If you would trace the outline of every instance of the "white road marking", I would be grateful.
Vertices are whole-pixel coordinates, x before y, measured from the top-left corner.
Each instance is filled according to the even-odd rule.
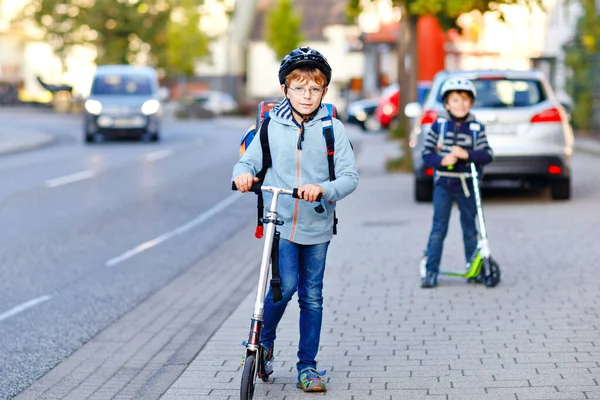
[[[150,162],[155,161],[166,158],[172,155],[173,151],[169,149],[164,149],[166,150],[162,150],[149,153],[146,155],[145,160]]]
[[[36,305],[51,299],[51,296],[44,296],[37,298],[17,306],[7,311],[0,315],[0,321],[7,319]]]
[[[93,170],[85,170],[80,172],[68,175],[61,177],[48,180],[44,184],[48,187],[55,187],[75,182],[91,178],[96,174]]]
[[[142,252],[168,240],[175,236],[182,234],[201,224],[237,200],[241,194],[240,192],[236,192],[211,208],[188,222],[178,227],[171,231],[161,235],[151,240],[145,242],[119,256],[111,259],[106,262],[106,267],[112,267]]]

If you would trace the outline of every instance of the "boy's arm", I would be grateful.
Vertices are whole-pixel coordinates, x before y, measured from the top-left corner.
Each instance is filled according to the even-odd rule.
[[[422,154],[422,158],[425,163],[430,166],[437,168],[441,168],[443,166],[441,164],[443,157],[437,153],[437,144],[439,136],[439,124],[436,119],[432,124],[427,132],[425,139],[424,148]]]
[[[479,124],[481,127],[481,131],[480,131],[476,141],[473,146],[473,149],[466,150],[469,155],[468,160],[478,165],[484,165],[489,163],[493,161],[493,151],[489,145],[485,131],[485,128],[483,124]]]
[[[337,201],[342,199],[354,191],[358,184],[359,177],[355,162],[354,153],[346,133],[344,125],[338,120],[333,119],[333,128],[335,140],[334,147],[334,167],[336,180],[332,181],[326,181],[319,184],[324,190],[323,198],[327,201]]]
[[[255,177],[262,168],[262,150],[260,142],[260,130],[257,130],[256,135],[244,153],[235,165],[233,169],[232,180],[236,177],[244,173],[249,173]]]

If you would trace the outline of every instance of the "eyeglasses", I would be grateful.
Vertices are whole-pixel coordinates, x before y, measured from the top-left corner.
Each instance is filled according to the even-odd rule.
[[[322,94],[324,90],[323,88],[319,87],[306,88],[300,87],[289,87],[292,91],[298,95],[302,96],[305,95],[306,91],[308,90],[310,94],[311,98],[313,96],[318,96]]]

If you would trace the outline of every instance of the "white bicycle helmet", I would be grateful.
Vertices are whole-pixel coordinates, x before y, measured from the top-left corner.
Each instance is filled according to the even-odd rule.
[[[476,89],[473,82],[463,77],[454,77],[450,78],[444,82],[441,88],[441,96],[444,102],[448,94],[453,91],[461,91],[466,92],[470,94],[473,100],[476,98]]]

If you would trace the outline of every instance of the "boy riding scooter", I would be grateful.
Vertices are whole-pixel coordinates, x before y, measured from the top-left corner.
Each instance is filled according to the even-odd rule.
[[[426,271],[421,280],[421,288],[436,288],[444,242],[447,232],[452,207],[455,200],[458,205],[463,236],[465,258],[469,264],[477,250],[478,234],[475,220],[478,214],[476,200],[473,194],[473,184],[471,166],[472,162],[476,167],[476,172],[480,175],[482,166],[493,161],[493,153],[488,143],[483,125],[477,121],[470,111],[476,96],[476,88],[470,80],[461,77],[449,78],[442,86],[440,93],[446,109],[431,126],[426,138],[422,157],[425,163],[435,168],[433,201],[434,211],[432,227],[425,256]]]

